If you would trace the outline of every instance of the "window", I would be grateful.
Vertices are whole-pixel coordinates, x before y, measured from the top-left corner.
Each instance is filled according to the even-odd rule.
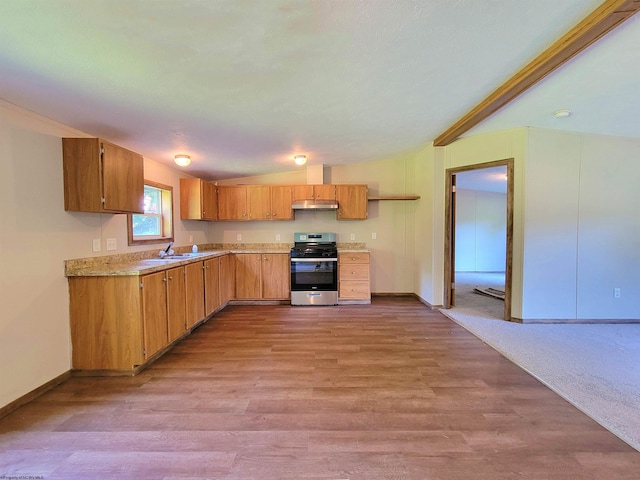
[[[157,243],[161,243],[173,240],[173,199],[172,197],[173,187],[145,180],[144,191],[144,214],[128,214],[128,229],[129,245]]]

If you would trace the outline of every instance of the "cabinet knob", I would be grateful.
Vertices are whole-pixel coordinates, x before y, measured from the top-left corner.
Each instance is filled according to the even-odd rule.
[[[168,279],[171,280],[174,278],[171,276],[169,276]]]
[[[277,216],[277,213],[272,213],[273,218],[274,217]]]
[[[350,272],[354,275],[357,273],[354,271]]]
[[[354,261],[358,258],[355,257],[350,258]]]
[[[166,283],[168,281],[166,280],[168,279],[164,278],[161,280]]]

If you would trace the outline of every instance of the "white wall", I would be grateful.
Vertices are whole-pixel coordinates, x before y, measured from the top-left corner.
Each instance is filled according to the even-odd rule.
[[[640,319],[640,223],[637,211],[640,204],[640,191],[636,183],[640,173],[640,141],[620,138],[532,129],[529,135],[529,160],[527,164],[527,198],[526,202],[524,304],[523,319]],[[613,294],[614,288],[621,288],[621,297],[617,300]]]
[[[2,170],[0,177],[0,279],[0,407],[5,405],[69,370],[71,354],[67,281],[64,275],[64,260],[150,249],[155,247],[127,247],[126,215],[64,212],[61,137],[84,137],[88,135],[0,101],[0,159]],[[179,209],[179,172],[145,158],[145,178],[174,186],[174,209]],[[189,233],[200,243],[206,242],[208,224],[191,221],[182,221],[175,215],[175,235],[177,245],[186,245]],[[104,250],[107,238],[116,238],[118,249],[112,252]],[[102,239],[103,250],[99,253],[92,252],[92,239]]]
[[[497,272],[505,270],[506,247],[506,194],[500,193],[457,188],[456,193],[456,216],[455,265],[456,271],[477,272]]]
[[[522,283],[523,233],[524,174],[526,154],[526,129],[515,129],[507,131],[461,138],[448,147],[428,147],[417,156],[415,173],[418,189],[417,193],[423,196],[423,202],[416,213],[416,268],[419,273],[416,279],[416,292],[420,297],[434,306],[442,305],[444,296],[444,284],[445,193],[446,169],[481,164],[488,162],[514,158],[514,238],[512,292],[512,315],[518,317],[521,313],[522,301],[521,297]],[[419,242],[424,241],[424,248]]]

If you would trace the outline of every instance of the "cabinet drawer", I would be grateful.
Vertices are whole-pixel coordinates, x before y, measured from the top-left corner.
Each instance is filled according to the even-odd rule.
[[[360,264],[364,263],[369,264],[369,252],[364,252],[350,253],[344,252],[346,253],[339,253],[339,263],[344,264]]]
[[[369,264],[349,264],[347,265],[340,265],[339,270],[339,274],[340,280],[350,280],[369,281]]]
[[[342,281],[341,279],[339,287],[339,297],[345,299],[370,299],[370,291],[369,282],[365,281]]]

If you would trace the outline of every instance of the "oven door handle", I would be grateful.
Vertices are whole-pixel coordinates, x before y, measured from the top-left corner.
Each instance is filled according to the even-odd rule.
[[[291,262],[306,262],[310,263],[327,262],[338,262],[337,258],[318,258],[314,259],[308,258],[291,258]]]

